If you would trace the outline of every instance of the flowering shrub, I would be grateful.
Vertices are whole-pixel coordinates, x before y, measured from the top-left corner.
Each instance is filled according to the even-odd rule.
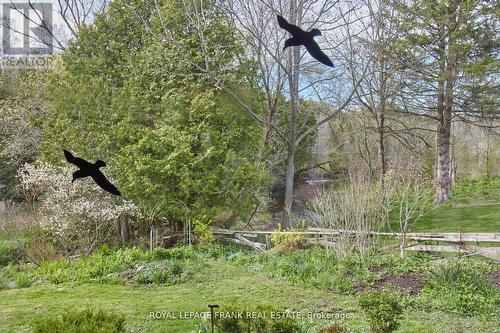
[[[71,182],[72,174],[75,170],[70,166],[59,168],[47,163],[36,165],[25,164],[17,171],[20,179],[20,191],[26,193],[36,193],[39,202],[38,209],[42,216],[39,223],[43,230],[49,234],[54,242],[69,255],[77,250],[82,250],[85,254],[89,254],[95,246],[100,244],[107,240],[116,225],[118,218],[125,215],[135,217],[141,216],[138,210],[132,201],[115,198],[99,188],[90,177]]]

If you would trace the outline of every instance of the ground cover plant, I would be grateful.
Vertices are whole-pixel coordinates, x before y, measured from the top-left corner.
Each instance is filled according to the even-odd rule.
[[[100,310],[94,310],[89,308],[81,311],[69,311],[59,316],[41,319],[39,319],[33,323],[35,333],[125,333],[125,317],[115,314],[110,314]]]
[[[317,297],[306,298],[305,304],[298,306],[292,302],[285,309],[307,312],[322,311],[344,313],[336,318],[349,327],[360,327],[359,323],[369,324],[363,311],[372,300],[383,307],[392,304],[383,297],[373,296],[390,292],[400,296],[398,303],[405,316],[414,312],[430,314],[442,313],[459,318],[474,318],[479,323],[484,318],[494,319],[499,305],[499,289],[490,278],[498,269],[497,265],[472,258],[440,260],[437,264],[433,255],[413,254],[402,260],[398,254],[378,254],[362,262],[357,256],[340,261],[319,247],[285,253],[280,250],[257,254],[232,246],[220,246],[181,247],[170,249],[156,249],[149,253],[136,248],[101,249],[91,256],[75,260],[70,263],[63,261],[47,263],[39,267],[7,265],[1,269],[2,293],[7,295],[17,290],[40,290],[52,290],[52,286],[66,290],[65,295],[73,288],[93,289],[99,286],[124,293],[127,288],[151,288],[177,288],[185,293],[192,285],[208,286],[215,280],[222,284],[229,279],[235,288],[226,295],[221,291],[222,306],[237,307],[235,301],[241,297],[245,298],[243,309],[255,309],[256,295],[267,292],[263,286],[271,281],[277,293],[289,289],[313,292]],[[308,320],[305,316],[289,327],[306,327],[318,331],[327,324],[324,320]],[[360,316],[358,325],[352,325],[348,316]],[[259,301],[263,309],[276,308],[271,303]],[[368,301],[358,303],[357,299],[366,294],[371,295]],[[194,320],[185,327],[193,328],[204,323]],[[412,283],[411,274],[416,274],[419,284],[416,288]],[[343,305],[339,307],[332,304],[339,295]],[[228,321],[225,325],[244,325],[243,321],[239,323]],[[381,320],[386,310],[381,310],[380,316],[370,320]],[[237,292],[241,288],[252,291],[248,294]],[[395,320],[405,327],[405,319],[399,320]],[[199,311],[206,311],[202,305],[198,304]],[[164,324],[172,324],[176,321],[165,320]],[[321,297],[321,293],[328,293],[328,297]],[[244,276],[246,281],[236,281]],[[99,303],[108,304],[103,298]],[[254,285],[266,281],[264,285]],[[400,281],[396,285],[390,281]],[[159,298],[156,304],[163,303]],[[145,326],[158,323],[154,321]]]

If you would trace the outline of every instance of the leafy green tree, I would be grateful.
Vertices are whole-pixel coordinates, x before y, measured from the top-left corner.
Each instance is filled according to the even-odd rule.
[[[61,148],[68,147],[84,157],[105,160],[124,195],[132,199],[145,213],[179,222],[192,221],[202,229],[213,222],[221,223],[246,219],[266,188],[267,178],[263,168],[256,160],[261,130],[248,115],[238,110],[241,106],[222,92],[207,83],[196,74],[203,61],[198,40],[187,24],[186,14],[182,11],[181,0],[165,0],[158,3],[122,0],[112,2],[107,13],[97,18],[94,25],[82,30],[77,41],[67,49],[57,70],[51,74],[51,83],[47,92],[52,104],[43,126],[44,141],[41,153],[46,160],[61,161]],[[223,15],[213,3],[204,1],[205,14],[211,18],[211,24],[205,27],[209,41],[209,52],[215,52],[216,67],[226,70],[234,65],[234,60],[242,51],[230,27],[224,24]],[[258,97],[246,71],[250,66],[235,69],[227,82],[237,87],[241,98],[251,103]],[[233,46],[222,50],[216,48],[220,43]],[[163,15],[152,17],[152,11],[160,10]],[[168,38],[172,30],[178,36],[175,40]]]

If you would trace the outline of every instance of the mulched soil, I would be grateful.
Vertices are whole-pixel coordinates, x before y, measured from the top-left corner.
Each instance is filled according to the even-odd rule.
[[[498,288],[500,288],[500,269],[486,275],[486,279],[492,283]]]
[[[387,266],[385,265],[381,265],[377,266],[374,266],[369,269],[370,272],[375,273],[381,274],[385,274],[387,270]]]
[[[413,296],[418,295],[422,289],[423,283],[423,278],[422,274],[417,273],[413,272],[409,272],[399,276],[389,276],[384,274],[382,277],[370,285],[360,284],[356,286],[357,291],[362,291],[366,289],[379,291],[386,290],[392,290],[402,292],[406,292]],[[385,273],[385,271],[381,269],[380,271]]]

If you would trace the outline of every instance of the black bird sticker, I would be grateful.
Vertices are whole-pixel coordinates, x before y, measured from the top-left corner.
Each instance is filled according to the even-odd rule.
[[[320,62],[328,66],[333,67],[333,64],[329,57],[323,53],[318,45],[314,40],[313,37],[321,35],[321,31],[315,28],[308,32],[307,32],[296,26],[287,22],[281,15],[277,15],[278,23],[281,28],[289,32],[292,36],[292,38],[286,39],[284,49],[291,46],[297,46],[304,45],[311,56]]]
[[[72,182],[79,178],[82,178],[90,176],[101,188],[115,195],[121,196],[121,194],[115,186],[107,180],[103,173],[98,169],[102,167],[106,167],[106,163],[102,160],[98,160],[93,164],[81,158],[75,156],[68,151],[64,149],[64,154],[67,161],[77,166],[80,169],[73,173],[73,178]]]

